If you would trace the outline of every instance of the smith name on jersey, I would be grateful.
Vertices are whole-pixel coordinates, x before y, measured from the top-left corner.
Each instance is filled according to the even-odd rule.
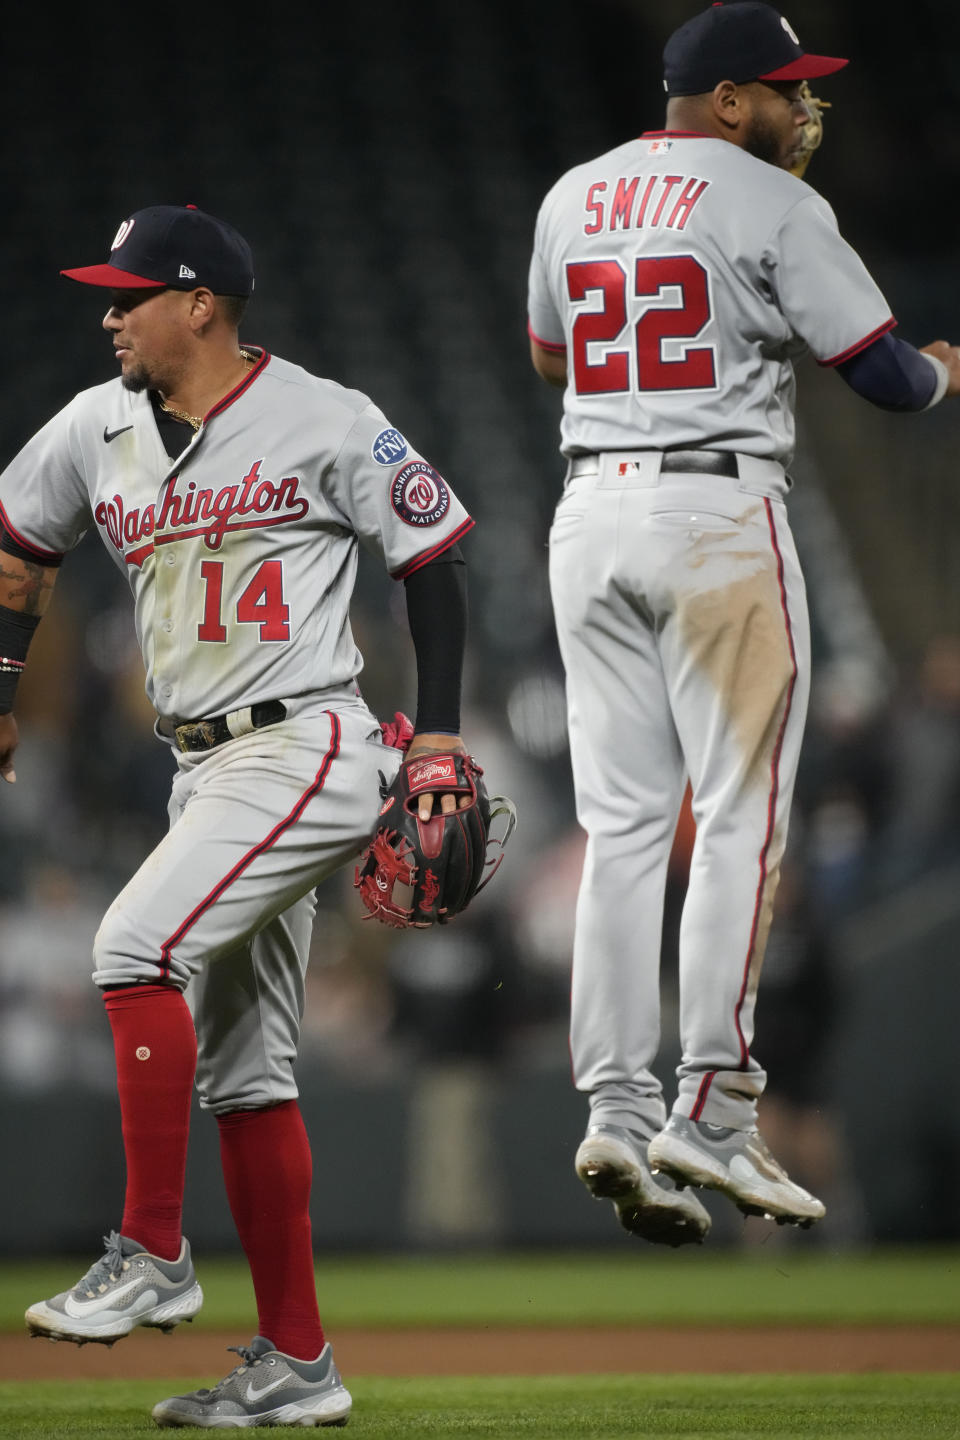
[[[538,217],[529,280],[529,325],[532,336],[545,350],[566,353],[568,378],[560,447],[569,456],[608,450],[710,446],[789,463],[794,450],[795,361],[808,350],[827,366],[848,358],[895,324],[888,304],[857,255],[841,236],[831,207],[805,182],[719,138],[675,132],[651,132],[567,172],[547,194]]]

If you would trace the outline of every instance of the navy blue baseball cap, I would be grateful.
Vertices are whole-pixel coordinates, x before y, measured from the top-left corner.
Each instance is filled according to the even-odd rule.
[[[671,97],[711,92],[724,79],[740,84],[755,80],[786,82],[808,80],[831,74],[848,64],[847,59],[805,53],[790,23],[772,7],[758,0],[740,0],[740,4],[717,2],[685,23],[669,37],[664,50],[664,88]]]
[[[59,273],[85,284],[116,289],[173,288],[187,291],[203,285],[217,294],[250,297],[254,287],[253,260],[248,242],[230,225],[191,205],[183,206],[153,206],[136,212],[122,222],[111,245],[110,259],[104,264],[64,270]]]

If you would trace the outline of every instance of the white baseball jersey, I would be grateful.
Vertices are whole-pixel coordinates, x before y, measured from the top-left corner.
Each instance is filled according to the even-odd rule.
[[[474,524],[445,481],[367,397],[263,352],[243,383],[216,405],[173,466],[163,448],[147,392],[133,394],[117,379],[81,392],[30,441],[0,476],[0,518],[15,540],[48,563],[75,546],[92,523],[130,585],[135,599],[137,632],[147,671],[146,691],[160,716],[179,721],[222,713],[260,701],[305,695],[345,686],[363,666],[351,632],[348,609],[356,575],[358,538],[382,556],[390,573],[401,579],[455,542]]]
[[[895,325],[887,302],[857,255],[841,237],[831,207],[806,183],[722,139],[675,132],[650,132],[567,172],[546,196],[539,214],[529,280],[529,327],[533,338],[548,350],[566,351],[568,374],[560,448],[567,455],[638,448],[705,448],[736,451],[789,464],[794,450],[795,359],[809,349],[821,364],[837,364]]]
[[[682,1053],[673,1108],[679,1119],[752,1130],[767,1073],[752,1051],[756,996],[786,837],[808,699],[811,656],[805,588],[784,500],[794,445],[795,360],[808,349],[822,364],[837,364],[894,326],[890,308],[855,252],[841,239],[831,208],[804,182],[723,139],[654,131],[569,171],[548,192],[538,216],[530,273],[529,329],[539,345],[567,356],[561,448],[572,460],[550,533],[550,586],[567,686],[570,749],[578,817],[588,837],[574,938],[570,1041],[575,1084],[589,1096],[593,1121],[629,1126],[648,1140],[664,1125],[667,1110],[656,1062],[660,1045],[660,981],[664,888],[678,812],[689,782],[696,833],[679,937],[679,1028]]]

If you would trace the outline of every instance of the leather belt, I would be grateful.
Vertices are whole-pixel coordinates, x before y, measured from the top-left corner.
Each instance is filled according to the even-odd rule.
[[[733,452],[693,449],[678,449],[660,452],[654,451],[630,452],[640,454],[660,454],[660,473],[702,473],[713,474],[733,479],[739,479],[739,469],[737,455]],[[570,477],[598,473],[598,455],[589,455],[573,459],[570,463]]]
[[[239,738],[260,728],[277,723],[286,717],[287,709],[281,700],[258,703],[223,715],[180,724],[174,728],[175,742],[182,752],[193,752],[211,749],[231,739]]]

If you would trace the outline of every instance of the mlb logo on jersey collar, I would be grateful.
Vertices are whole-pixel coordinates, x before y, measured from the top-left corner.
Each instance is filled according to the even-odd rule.
[[[707,93],[724,79],[739,84],[755,80],[796,81],[812,79],[836,72],[849,62],[843,58],[805,54],[789,22],[772,7],[758,0],[741,0],[733,5],[717,2],[679,28],[669,37],[664,50],[664,88],[671,97]]]

